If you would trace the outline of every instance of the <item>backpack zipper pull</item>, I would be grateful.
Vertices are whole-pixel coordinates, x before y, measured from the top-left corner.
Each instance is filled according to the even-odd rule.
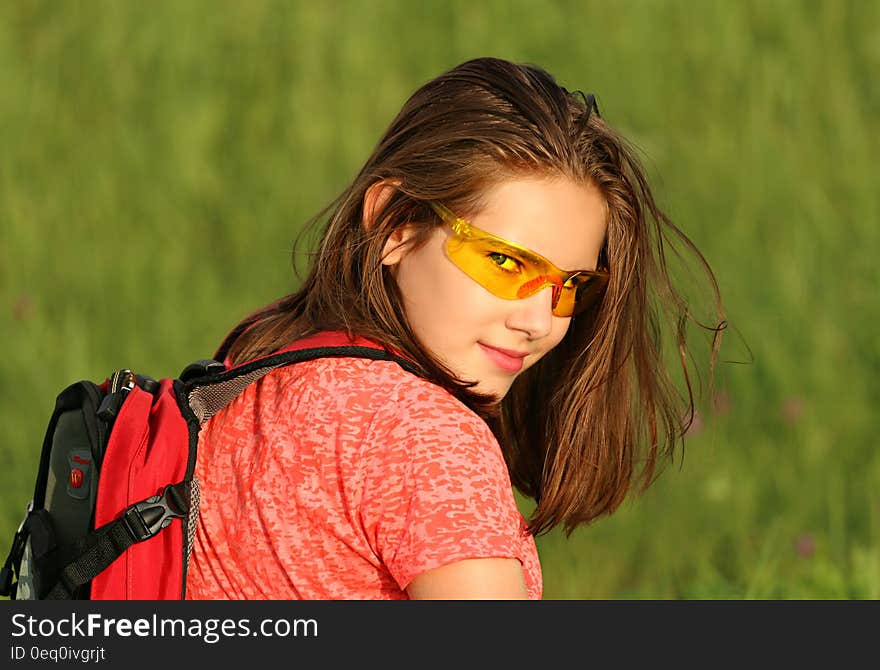
[[[123,369],[115,372],[111,375],[110,382],[110,393],[113,394],[119,391],[127,392],[133,389],[135,385],[135,377],[130,369]]]
[[[108,423],[111,423],[116,417],[124,401],[128,394],[136,385],[136,378],[130,369],[123,369],[115,372],[111,375],[109,383],[109,392],[103,399],[96,413],[98,417]]]

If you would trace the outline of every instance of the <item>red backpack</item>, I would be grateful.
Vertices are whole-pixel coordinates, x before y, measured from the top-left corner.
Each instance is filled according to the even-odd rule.
[[[185,595],[187,567],[198,518],[199,498],[198,483],[194,476],[199,432],[204,423],[232,401],[252,383],[277,368],[323,357],[353,357],[392,361],[415,373],[413,364],[365,339],[350,340],[343,332],[322,333],[297,341],[272,355],[228,369],[222,362],[238,329],[228,337],[213,360],[202,360],[187,366],[178,378],[154,379],[122,369],[100,384],[82,380],[60,392],[45,435],[33,498],[0,574],[0,594],[15,599],[182,599]]]

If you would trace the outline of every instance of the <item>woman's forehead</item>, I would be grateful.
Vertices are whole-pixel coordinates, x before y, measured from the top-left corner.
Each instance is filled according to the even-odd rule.
[[[605,236],[606,224],[606,207],[604,198],[594,185],[581,183],[564,178],[547,179],[520,178],[503,181],[489,190],[484,198],[485,207],[470,220],[473,225],[497,236],[536,252],[562,269],[590,269],[594,267]]]

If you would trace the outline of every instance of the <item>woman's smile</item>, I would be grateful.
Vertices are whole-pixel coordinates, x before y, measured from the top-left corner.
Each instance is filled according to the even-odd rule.
[[[523,360],[528,353],[519,353],[504,349],[493,347],[478,341],[478,344],[492,361],[503,370],[514,373],[520,372],[523,366]]]

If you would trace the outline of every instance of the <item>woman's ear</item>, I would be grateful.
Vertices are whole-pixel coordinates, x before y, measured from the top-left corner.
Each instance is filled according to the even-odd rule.
[[[388,201],[400,185],[400,181],[384,180],[372,184],[367,190],[364,197],[362,223],[366,231],[373,227]],[[416,231],[413,226],[404,224],[394,229],[383,247],[382,258],[382,264],[389,266],[396,265],[402,257],[407,243]]]
[[[382,264],[388,266],[393,266],[400,262],[406,250],[407,244],[415,233],[414,225],[404,224],[394,229],[384,245],[381,260]]]

